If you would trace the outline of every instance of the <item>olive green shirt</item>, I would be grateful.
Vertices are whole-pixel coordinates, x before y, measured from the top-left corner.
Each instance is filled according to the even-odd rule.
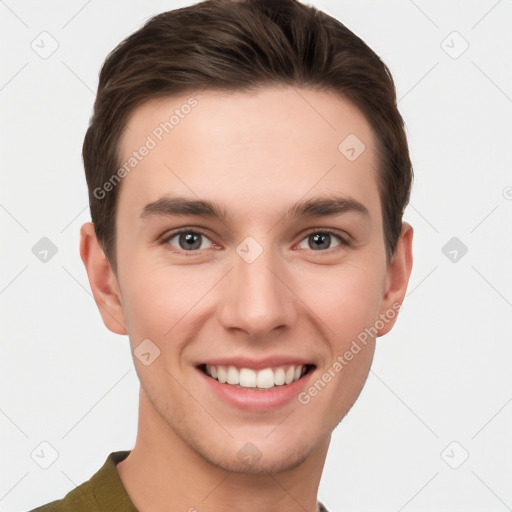
[[[110,453],[102,467],[88,480],[69,492],[63,499],[57,500],[32,510],[29,512],[138,512],[127,493],[120,478],[116,465],[127,457],[131,451],[119,451]],[[319,501],[320,512],[327,512],[324,506]]]

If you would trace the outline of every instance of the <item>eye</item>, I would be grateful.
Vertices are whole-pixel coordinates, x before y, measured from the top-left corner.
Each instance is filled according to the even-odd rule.
[[[163,239],[161,243],[165,245],[169,245],[174,248],[176,253],[184,252],[193,253],[210,248],[217,248],[218,246],[211,241],[204,233],[196,230],[187,229],[183,229],[173,233]],[[326,252],[330,249],[343,246],[350,246],[350,240],[337,232],[329,230],[317,230],[311,232],[305,236],[298,247],[304,249],[310,249],[317,252]],[[333,240],[338,243],[333,246]],[[302,246],[306,243],[307,247]]]
[[[319,230],[308,233],[301,243],[304,243],[305,240],[309,247],[298,247],[324,252],[326,252],[321,249],[329,249],[334,248],[330,245],[335,238],[339,243],[333,247],[345,246],[350,245],[348,240],[339,234],[329,230],[324,230],[322,231]]]
[[[212,248],[214,245],[206,236],[206,235],[200,232],[189,230],[183,230],[174,233],[162,240],[162,243],[170,245],[179,250],[175,252],[183,251],[188,252],[193,252],[202,249]],[[205,247],[203,243],[207,239],[211,245]],[[175,238],[177,245],[172,242]]]

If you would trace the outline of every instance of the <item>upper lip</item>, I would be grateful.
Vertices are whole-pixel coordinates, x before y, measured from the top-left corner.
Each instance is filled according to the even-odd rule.
[[[290,355],[276,355],[258,359],[240,356],[238,357],[234,357],[214,358],[202,361],[198,366],[204,365],[204,364],[212,366],[233,366],[238,368],[261,369],[290,365],[311,365],[315,364],[311,360],[288,356]]]

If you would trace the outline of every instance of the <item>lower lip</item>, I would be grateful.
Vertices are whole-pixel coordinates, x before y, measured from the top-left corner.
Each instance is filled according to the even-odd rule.
[[[215,394],[228,403],[240,409],[250,411],[260,412],[273,410],[283,406],[295,399],[305,388],[313,371],[310,370],[298,380],[290,384],[278,386],[265,390],[257,390],[253,388],[240,388],[227,384],[223,384],[207,375],[202,370],[197,369],[206,383]]]

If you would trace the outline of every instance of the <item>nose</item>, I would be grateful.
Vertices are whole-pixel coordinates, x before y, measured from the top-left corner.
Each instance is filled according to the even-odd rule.
[[[297,310],[291,277],[284,264],[278,261],[277,257],[273,255],[271,250],[264,250],[253,262],[234,253],[233,268],[226,277],[228,281],[224,285],[219,313],[220,322],[225,329],[245,331],[246,336],[255,341],[269,339],[285,329],[291,329],[297,318]]]

